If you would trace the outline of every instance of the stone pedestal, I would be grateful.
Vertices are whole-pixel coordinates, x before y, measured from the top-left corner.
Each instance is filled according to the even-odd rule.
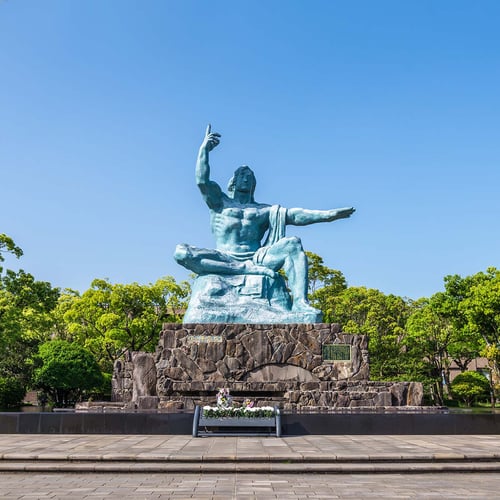
[[[213,404],[216,391],[222,387],[229,388],[236,401],[250,398],[258,402],[277,404],[286,409],[369,407],[416,405],[421,404],[422,393],[421,386],[408,383],[381,383],[369,381],[368,337],[361,335],[354,335],[342,333],[338,324],[289,324],[285,325],[247,324],[165,324],[156,353],[157,380],[157,394],[160,399],[160,407],[169,406],[174,402],[190,409],[197,404]]]
[[[195,405],[215,404],[216,391],[220,388],[228,388],[236,403],[250,398],[258,404],[278,405],[285,410],[360,408],[373,408],[397,406],[420,406],[423,393],[422,384],[410,382],[369,382],[368,337],[343,333],[338,324],[164,324],[155,354],[133,353],[115,365],[113,400],[122,400],[129,407],[150,408],[158,401],[158,408],[168,410],[193,409]],[[153,386],[153,360],[155,368],[155,389]],[[140,377],[147,377],[145,382]]]

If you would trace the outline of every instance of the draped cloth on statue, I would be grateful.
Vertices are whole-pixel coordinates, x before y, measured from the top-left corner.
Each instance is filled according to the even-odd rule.
[[[276,243],[286,235],[286,217],[287,209],[278,205],[273,205],[270,210],[269,217],[269,229],[263,246],[256,251],[253,257],[253,261],[258,264],[262,264],[269,247]]]

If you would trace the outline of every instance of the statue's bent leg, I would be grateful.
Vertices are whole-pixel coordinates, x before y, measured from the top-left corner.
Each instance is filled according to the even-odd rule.
[[[284,237],[274,244],[270,246],[263,260],[262,265],[271,267],[275,270],[283,268],[287,276],[290,289],[293,300],[292,310],[308,312],[317,311],[309,305],[307,297],[308,285],[308,261],[299,238],[295,237]]]
[[[232,263],[229,260],[227,256],[221,253],[216,250],[200,248],[185,244],[180,244],[175,247],[174,259],[181,265],[190,270],[198,274],[216,273],[220,273],[222,268],[224,269],[230,267]]]
[[[232,275],[239,274],[254,274],[267,275],[271,277],[275,275],[274,271],[263,266],[254,263],[250,260],[239,261],[228,254],[212,249],[207,249],[199,248],[185,244],[179,244],[176,248],[174,255],[175,260],[184,267],[200,275],[207,274],[228,274]]]

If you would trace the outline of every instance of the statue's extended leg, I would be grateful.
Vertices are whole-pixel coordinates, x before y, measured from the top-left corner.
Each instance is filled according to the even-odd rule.
[[[307,299],[308,285],[308,261],[299,238],[295,237],[285,237],[270,247],[262,263],[276,270],[283,268],[288,278],[288,283],[291,293],[293,299],[292,310],[300,312],[319,312],[311,306],[310,306]]]
[[[175,260],[183,266],[197,274],[227,274],[231,275],[242,274],[256,274],[274,277],[276,273],[271,268],[256,264],[249,260],[245,261],[239,261],[226,254],[215,250],[198,248],[185,244],[179,244],[176,248],[174,255]]]

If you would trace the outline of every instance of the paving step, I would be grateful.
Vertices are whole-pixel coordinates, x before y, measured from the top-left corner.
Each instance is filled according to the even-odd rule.
[[[28,462],[51,463],[76,462],[81,463],[133,463],[146,465],[154,463],[158,463],[201,464],[254,464],[258,463],[269,464],[357,464],[410,463],[488,463],[500,461],[500,453],[470,453],[466,454],[450,452],[446,453],[434,453],[408,454],[382,453],[370,455],[338,455],[317,453],[313,454],[298,454],[294,455],[286,454],[278,455],[246,454],[237,456],[212,454],[208,456],[198,456],[191,454],[183,455],[179,453],[171,454],[145,454],[141,455],[120,453],[114,454],[89,454],[81,453],[69,454],[47,453],[43,454],[29,453],[5,453],[0,455],[0,464],[5,463]]]
[[[376,463],[371,462],[359,463],[289,463],[267,462],[247,462],[217,463],[195,462],[123,462],[59,461],[4,461],[0,461],[0,472],[55,472],[92,473],[96,472],[131,473],[219,473],[340,473],[344,474],[367,473],[417,473],[458,472],[500,472],[500,461],[482,462],[412,462],[408,461]]]

